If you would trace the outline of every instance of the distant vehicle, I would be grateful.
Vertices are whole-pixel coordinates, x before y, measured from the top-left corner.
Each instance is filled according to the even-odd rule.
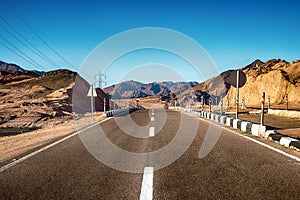
[[[137,97],[136,102],[140,102],[140,99],[138,98]]]

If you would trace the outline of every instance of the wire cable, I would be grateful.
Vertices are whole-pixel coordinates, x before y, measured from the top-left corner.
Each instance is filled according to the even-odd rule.
[[[47,69],[46,69],[39,64],[37,62],[27,55],[17,47],[4,37],[1,35],[0,36],[0,37],[14,48],[19,52],[25,57],[33,63],[39,68],[47,71]]]
[[[6,0],[2,0],[14,13],[27,27],[29,29],[36,35],[36,37],[40,39],[40,41],[42,41],[48,48],[52,50],[54,54],[55,54],[60,58],[67,64],[70,65],[68,66],[72,68],[77,71],[78,71],[78,67],[76,67],[68,61],[62,56],[53,48],[35,31],[33,29],[24,19],[24,18],[19,15],[16,11],[16,10],[11,7],[7,2]]]
[[[0,25],[0,27],[4,30],[11,36],[23,45],[29,49],[36,55],[43,59],[45,61],[54,66],[57,66],[57,64],[52,61],[49,57],[45,56],[46,57],[42,56],[41,55],[39,52],[29,46],[24,42],[17,37],[7,29],[4,26]]]

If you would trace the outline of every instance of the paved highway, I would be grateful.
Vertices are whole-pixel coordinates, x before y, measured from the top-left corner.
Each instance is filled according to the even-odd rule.
[[[300,199],[300,163],[294,160],[244,138],[225,129],[218,129],[210,122],[172,110],[167,111],[156,109],[152,110],[139,110],[126,117],[122,116],[109,119],[82,132],[5,170],[0,173],[0,199],[141,199],[270,199]],[[199,154],[202,145],[206,145],[206,156]]]

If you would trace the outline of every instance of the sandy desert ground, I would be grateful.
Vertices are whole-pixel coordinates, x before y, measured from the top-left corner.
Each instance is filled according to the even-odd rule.
[[[0,162],[8,162],[12,160],[16,159],[21,155],[34,149],[42,146],[46,144],[54,141],[72,133],[76,132],[78,130],[103,119],[103,114],[104,113],[100,112],[95,115],[96,116],[94,121],[92,121],[90,113],[79,118],[66,121],[55,120],[50,123],[46,126],[41,129],[16,135],[0,137]]]

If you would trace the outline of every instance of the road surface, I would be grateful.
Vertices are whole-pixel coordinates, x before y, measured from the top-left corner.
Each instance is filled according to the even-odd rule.
[[[118,117],[109,119],[80,133],[81,136],[76,135],[5,170],[0,173],[0,199],[135,199],[261,199],[299,199],[300,193],[300,166],[299,162],[237,135],[223,128],[216,144],[206,157],[199,159],[199,151],[207,134],[211,122],[196,118],[190,115],[170,110],[165,112],[156,108],[153,112],[149,110],[140,110],[131,114],[130,117]],[[187,140],[192,139],[190,144],[181,156],[170,164],[159,169],[159,165],[165,162],[162,157],[157,159],[149,156],[153,152],[158,152],[172,142],[178,133],[181,124],[181,120],[185,121],[184,133],[182,145],[188,144]],[[112,144],[126,151],[144,155],[143,159],[126,160],[122,154],[102,149],[94,155],[83,145],[82,137],[92,138],[94,147],[105,147],[103,135],[98,143],[99,129],[103,131]],[[97,156],[108,155],[107,160],[112,161],[112,166],[102,163]],[[165,158],[172,157],[174,153],[171,149]],[[124,133],[129,131],[133,134],[141,134],[134,136]],[[194,128],[195,122],[199,123],[198,128]],[[116,169],[121,166],[124,170]],[[138,126],[131,126],[133,122]],[[157,162],[151,167],[152,162]],[[141,173],[135,173],[140,169]]]

